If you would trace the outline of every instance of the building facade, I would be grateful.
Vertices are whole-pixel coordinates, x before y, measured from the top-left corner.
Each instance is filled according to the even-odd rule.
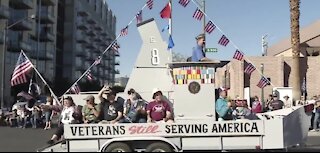
[[[3,83],[3,91],[4,95],[1,94],[1,98],[3,96],[4,103],[1,106],[5,105],[13,100],[10,94],[11,87],[10,82],[11,76],[21,50],[25,52],[32,62],[48,81],[53,81],[55,74],[55,57],[56,43],[57,9],[57,0],[0,0],[0,36],[1,34],[0,43],[0,57],[4,57],[6,58],[1,58],[0,63],[5,65],[4,72],[1,65],[1,73],[1,87]],[[4,75],[4,80],[2,81]]]
[[[58,24],[57,51],[57,63],[56,80],[62,80],[66,79],[72,82],[76,81],[102,53],[115,38],[116,22],[116,18],[108,7],[107,2],[100,0],[60,0],[59,3],[58,19],[59,25]],[[91,73],[95,79],[99,80],[101,85],[107,82],[110,83],[115,83],[115,74],[120,72],[115,69],[115,65],[119,65],[116,59],[119,55],[111,50],[109,50],[103,57],[100,64],[92,67]],[[84,77],[81,81],[86,81]]]

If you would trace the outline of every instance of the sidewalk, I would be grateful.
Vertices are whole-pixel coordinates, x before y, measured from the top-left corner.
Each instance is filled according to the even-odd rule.
[[[311,132],[309,130],[308,135],[309,136],[320,136],[320,131],[317,131]]]

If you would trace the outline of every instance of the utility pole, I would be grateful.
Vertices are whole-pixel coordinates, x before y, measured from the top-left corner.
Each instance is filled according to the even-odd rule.
[[[261,96],[260,100],[261,98],[262,109],[263,111],[265,107],[264,98],[264,88],[261,88]],[[264,77],[263,72],[264,74],[264,65],[262,62],[260,65],[260,69],[262,76],[260,77]]]
[[[7,51],[6,45],[7,39],[6,41],[7,30],[8,24],[8,20],[5,20],[5,25],[3,33],[3,51],[2,62],[3,60],[2,68],[1,79],[2,77],[1,84],[1,109],[5,108],[4,107],[4,94],[5,78],[5,65],[6,49]]]
[[[205,37],[206,35],[205,27],[206,25],[206,21],[204,16],[203,18],[203,33]],[[205,0],[202,0],[202,8],[204,14],[205,12]],[[206,43],[205,43],[203,48],[206,49]]]

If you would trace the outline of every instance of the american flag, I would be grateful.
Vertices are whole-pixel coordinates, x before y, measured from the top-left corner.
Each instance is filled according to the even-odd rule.
[[[20,54],[14,70],[13,73],[11,80],[11,86],[20,85],[18,84],[26,83],[28,81],[26,75],[29,70],[33,68],[33,66],[29,59],[28,60],[22,52]]]
[[[229,42],[229,39],[224,35],[223,35],[218,42],[218,44],[222,45],[223,46],[227,46]]]
[[[209,21],[205,27],[205,31],[210,34],[211,34],[212,30],[213,32],[216,27],[213,23],[212,21]]]
[[[79,94],[81,92],[80,88],[76,83],[75,85],[71,87],[70,91],[76,94]]]
[[[101,63],[101,57],[100,56],[94,61],[94,65],[97,65]]]
[[[264,77],[263,76],[257,85],[259,88],[263,88],[267,86],[269,82],[269,80]]]
[[[237,50],[236,51],[233,57],[233,58],[238,60],[241,61],[242,60],[244,55],[241,51]]]
[[[112,45],[112,49],[118,51],[118,50],[120,47],[118,43],[116,42],[115,41]]]
[[[128,26],[127,26],[121,30],[121,32],[120,36],[126,36],[128,33]]]
[[[30,94],[24,91],[22,91],[20,92],[16,95],[24,98],[27,100],[29,100],[33,99],[33,96]]]
[[[204,14],[198,7],[197,10],[194,12],[193,17],[194,18],[198,20],[201,20],[204,15]]]
[[[179,3],[184,7],[186,7],[190,1],[191,0],[179,0]]]
[[[250,62],[245,69],[244,72],[250,75],[251,75],[252,72],[256,70],[256,69]]]
[[[149,9],[151,10],[153,7],[153,0],[148,0],[146,3]]]
[[[140,10],[136,15],[137,24],[141,23],[143,19],[142,18],[142,10]]]
[[[91,70],[88,70],[86,74],[87,79],[90,81],[94,80],[93,79],[93,77],[91,73]]]

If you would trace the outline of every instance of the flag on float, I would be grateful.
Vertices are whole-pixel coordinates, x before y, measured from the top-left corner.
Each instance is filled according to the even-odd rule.
[[[250,62],[245,69],[244,72],[250,75],[251,75],[252,72],[256,70],[256,69]]]
[[[238,60],[241,61],[242,60],[244,55],[241,51],[237,50],[236,51],[233,57],[233,58]]]
[[[101,63],[101,57],[99,56],[94,62],[94,63],[92,64],[97,65]]]
[[[163,29],[162,27],[162,32],[166,31],[164,30],[169,30],[170,28],[169,24],[168,26],[167,24]]]
[[[12,75],[11,82],[11,86],[19,85],[20,84],[27,83],[28,81],[26,75],[29,71],[29,70],[33,68],[33,66],[30,60],[26,58],[22,51],[21,52],[19,56],[16,65]]]
[[[179,0],[179,4],[180,4],[184,7],[185,7],[189,4],[190,0]]]
[[[229,39],[224,35],[222,35],[222,36],[218,42],[218,44],[222,45],[223,46],[227,46],[229,42]]]
[[[148,0],[146,3],[149,9],[151,10],[153,7],[153,0]]]
[[[174,43],[171,35],[169,37],[168,49],[170,49],[174,47]]]
[[[121,30],[120,36],[126,36],[128,33],[128,26],[127,26]]]
[[[93,77],[91,73],[91,70],[88,70],[86,74],[87,79],[90,81],[94,80],[93,79]]]
[[[213,32],[216,27],[213,23],[212,21],[209,21],[205,27],[205,31],[210,34],[211,34],[212,30]]]
[[[81,92],[80,87],[76,84],[73,86],[72,86],[70,90],[72,90],[70,91],[76,94],[79,94]]]
[[[170,3],[167,3],[167,4],[162,10],[160,13],[161,18],[171,18],[171,7]]]
[[[269,80],[264,77],[262,77],[257,85],[259,88],[263,88],[267,86],[269,84]]]
[[[142,18],[142,10],[140,10],[136,15],[137,24],[141,23],[143,19]]]
[[[198,7],[197,10],[194,12],[193,17],[194,18],[198,20],[201,20],[204,15],[204,14]]]

